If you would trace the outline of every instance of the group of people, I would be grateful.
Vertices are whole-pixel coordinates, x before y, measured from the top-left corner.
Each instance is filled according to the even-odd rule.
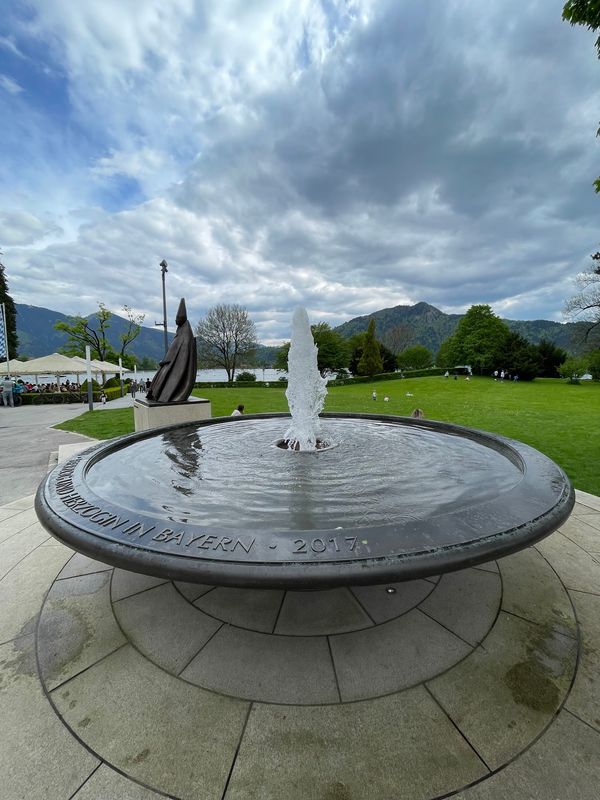
[[[515,382],[519,380],[519,376],[516,373],[511,376],[510,372],[507,370],[501,369],[503,370],[494,370],[493,374],[494,380],[506,381],[506,380]]]

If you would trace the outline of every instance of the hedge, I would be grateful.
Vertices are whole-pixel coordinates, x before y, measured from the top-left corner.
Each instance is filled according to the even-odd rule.
[[[21,401],[23,405],[37,405],[75,403],[87,403],[88,397],[86,390],[78,392],[27,392],[20,395]],[[106,389],[105,392],[108,401],[113,400],[121,396],[120,387]],[[93,399],[95,403],[101,403],[101,390],[94,390],[93,395]]]

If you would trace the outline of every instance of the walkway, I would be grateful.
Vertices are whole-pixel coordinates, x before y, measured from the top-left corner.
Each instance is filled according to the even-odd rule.
[[[308,593],[227,589],[171,582],[114,569],[72,552],[46,534],[37,521],[30,495],[0,507],[0,774],[3,800],[147,800],[164,797],[200,800],[430,800],[451,797],[468,800],[598,800],[600,781],[600,498],[578,492],[576,510],[561,530],[533,547],[497,562],[430,579],[383,587],[358,587]],[[81,446],[63,448],[67,457]]]

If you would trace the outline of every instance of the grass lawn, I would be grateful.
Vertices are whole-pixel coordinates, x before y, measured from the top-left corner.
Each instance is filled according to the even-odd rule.
[[[540,379],[530,383],[496,382],[488,378],[474,378],[469,381],[432,377],[330,387],[324,410],[409,415],[415,407],[420,407],[428,418],[456,423],[497,433],[520,440],[542,451],[563,467],[577,488],[600,496],[600,384],[592,382],[570,385],[558,380]],[[211,400],[213,416],[229,415],[239,403],[244,403],[246,413],[261,413],[288,410],[283,388],[243,388],[236,385],[230,388],[197,390],[193,393]],[[133,432],[133,413],[130,408],[89,412],[56,427],[102,439]],[[377,392],[377,401],[370,399],[374,388]],[[386,394],[390,398],[387,403],[383,399]]]

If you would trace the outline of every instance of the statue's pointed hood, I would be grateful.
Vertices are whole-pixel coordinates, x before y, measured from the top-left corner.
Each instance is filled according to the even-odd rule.
[[[178,327],[184,324],[187,320],[187,313],[185,300],[186,299],[182,298],[179,305],[175,321]]]

